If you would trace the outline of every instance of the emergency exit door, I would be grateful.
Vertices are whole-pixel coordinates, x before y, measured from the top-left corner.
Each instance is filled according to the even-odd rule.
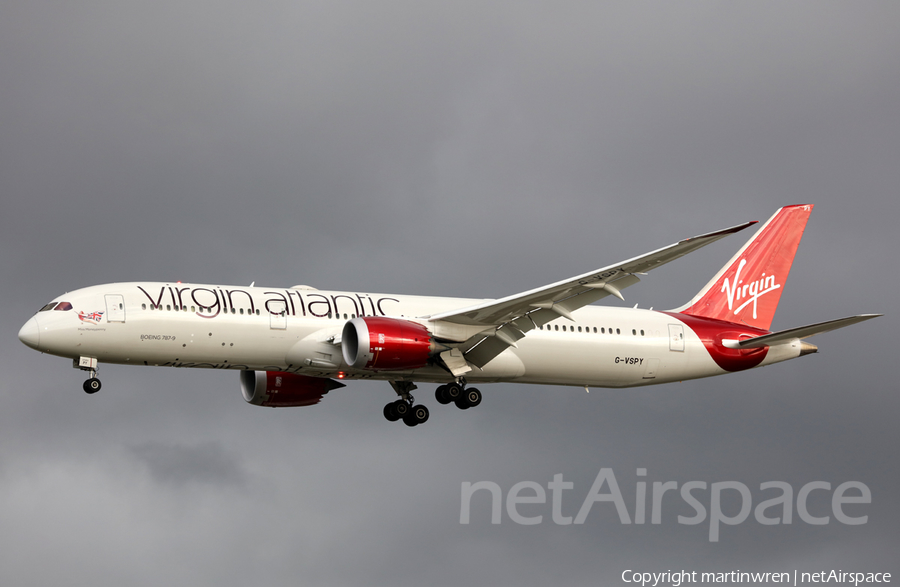
[[[684,352],[684,329],[683,325],[677,324],[669,324],[668,327],[669,333],[670,351]]]

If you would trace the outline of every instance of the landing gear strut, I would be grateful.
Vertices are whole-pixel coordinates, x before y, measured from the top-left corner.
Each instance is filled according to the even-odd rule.
[[[393,421],[402,420],[407,426],[412,427],[427,421],[429,417],[429,409],[423,405],[414,405],[414,399],[410,392],[418,387],[413,382],[405,381],[390,381],[390,384],[401,398],[385,405],[383,412],[385,418],[389,421]]]

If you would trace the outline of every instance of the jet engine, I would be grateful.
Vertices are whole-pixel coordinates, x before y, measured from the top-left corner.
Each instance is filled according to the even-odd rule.
[[[333,389],[344,387],[343,383],[330,379],[305,376],[292,373],[271,371],[240,371],[240,379],[243,396],[247,402],[254,405],[270,407],[286,407],[307,406],[317,404],[323,396]]]
[[[347,322],[343,328],[341,342],[344,361],[352,368],[370,370],[403,370],[419,368],[425,366],[429,358],[444,347],[434,342],[431,334],[426,327],[408,320],[393,318],[367,316],[355,318]]]

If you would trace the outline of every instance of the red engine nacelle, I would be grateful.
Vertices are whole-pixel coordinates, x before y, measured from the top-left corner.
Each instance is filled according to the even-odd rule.
[[[269,407],[286,407],[307,406],[317,404],[323,396],[333,389],[344,387],[344,384],[330,379],[312,377],[284,372],[252,371],[240,371],[241,386],[244,399],[250,404]]]
[[[371,370],[403,370],[423,367],[436,349],[430,333],[427,328],[417,323],[402,319],[379,317],[358,317],[347,322],[343,328],[341,342],[344,361],[353,368]]]

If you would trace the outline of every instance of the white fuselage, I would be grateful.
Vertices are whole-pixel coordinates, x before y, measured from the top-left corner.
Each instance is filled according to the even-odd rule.
[[[410,319],[426,325],[428,316],[483,302],[471,299],[323,291],[301,288],[242,287],[171,283],[140,282],[107,284],[84,288],[58,297],[56,302],[70,302],[72,310],[38,312],[33,319],[37,336],[32,346],[40,351],[75,359],[91,357],[102,363],[267,371],[288,371],[316,377],[445,382],[455,379],[447,371],[434,365],[406,371],[375,371],[350,368],[341,356],[340,337],[345,322],[358,316],[382,316]],[[484,366],[465,375],[472,382],[515,381],[525,383],[609,387],[629,387],[726,374],[709,353],[709,333],[697,333],[675,314],[646,310],[588,306],[574,312],[574,322],[562,317],[534,330]],[[800,356],[800,342],[770,348],[759,366]]]

